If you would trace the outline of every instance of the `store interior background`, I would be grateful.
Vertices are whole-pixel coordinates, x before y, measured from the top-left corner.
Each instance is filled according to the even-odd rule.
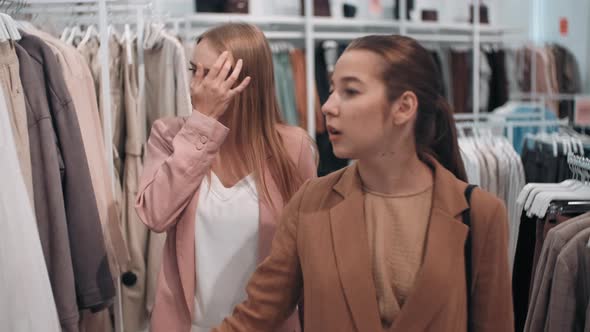
[[[590,93],[590,1],[586,0],[483,0],[482,3],[489,8],[490,26],[501,26],[519,29],[527,34],[530,40],[540,45],[544,43],[558,43],[572,51],[577,58],[583,82],[584,93]],[[470,0],[415,0],[415,8],[436,8],[439,13],[439,23],[467,22],[469,18],[469,5],[474,2]],[[177,17],[196,11],[196,0],[154,0],[154,11],[162,15]],[[272,0],[249,0],[249,15],[260,16],[272,16]],[[332,8],[337,7],[339,3],[350,3],[357,6],[357,18],[372,18],[371,14],[368,9],[369,0],[330,0]],[[299,11],[299,0],[281,0],[281,2],[292,2],[295,11]],[[388,4],[393,7],[393,0],[380,0],[381,5],[385,8]]]

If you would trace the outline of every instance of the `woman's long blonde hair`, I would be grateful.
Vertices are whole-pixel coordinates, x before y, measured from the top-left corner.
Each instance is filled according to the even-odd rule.
[[[246,89],[232,101],[223,120],[230,129],[226,142],[235,147],[239,147],[240,153],[238,165],[230,165],[230,172],[238,172],[245,169],[253,171],[258,191],[274,205],[275,201],[270,195],[262,172],[267,167],[285,203],[293,196],[303,181],[294,163],[289,157],[283,141],[277,130],[277,125],[283,123],[278,102],[276,97],[272,55],[269,45],[262,31],[253,25],[242,23],[230,23],[218,26],[207,31],[198,38],[197,43],[204,40],[219,52],[229,51],[235,60],[243,58],[243,67],[237,85],[247,76],[251,76],[251,81]]]

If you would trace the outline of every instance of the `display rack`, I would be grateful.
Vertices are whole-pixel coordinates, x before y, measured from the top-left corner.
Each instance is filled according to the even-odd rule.
[[[143,26],[145,13],[151,9],[151,2],[139,1],[129,1],[123,4],[113,0],[26,0],[26,6],[19,9],[19,15],[32,18],[41,17],[51,18],[52,21],[62,21],[67,20],[82,24],[93,24],[98,27],[100,42],[99,57],[101,65],[101,95],[103,132],[106,159],[109,166],[109,174],[111,178],[111,189],[115,192],[115,174],[112,147],[112,118],[109,67],[109,55],[108,40],[109,36],[108,27],[112,20],[121,15],[135,15],[137,27]],[[118,281],[117,298],[115,305],[115,332],[123,331],[122,317],[123,313],[120,300],[120,281]],[[143,63],[141,43],[138,43],[138,50],[140,66],[138,81],[141,95],[143,92],[143,86],[144,76],[141,67]],[[143,29],[138,29],[138,39],[143,35]]]
[[[422,42],[455,44],[473,47],[473,68],[479,68],[481,44],[488,43],[500,44],[507,41],[528,41],[528,34],[520,29],[512,27],[505,27],[479,24],[479,11],[475,11],[474,24],[464,23],[408,22],[403,14],[399,20],[316,17],[312,16],[313,1],[305,0],[305,16],[257,16],[245,14],[223,14],[201,13],[191,14],[174,20],[175,30],[186,38],[196,37],[212,26],[229,22],[247,22],[258,26],[270,40],[280,40],[301,41],[305,47],[307,59],[315,59],[315,46],[318,41],[328,40],[347,41],[370,34],[395,34],[406,35]],[[307,94],[307,130],[311,137],[315,137],[316,128],[315,119],[315,74],[314,61],[308,60],[306,64]],[[479,70],[472,70],[473,105],[479,105],[479,85],[480,75]],[[400,1],[402,14],[404,12],[405,1]],[[477,9],[480,0],[474,0],[474,5]],[[480,110],[476,107],[473,112],[477,114]]]

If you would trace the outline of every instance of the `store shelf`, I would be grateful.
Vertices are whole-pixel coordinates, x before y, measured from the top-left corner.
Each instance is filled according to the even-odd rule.
[[[348,29],[346,28],[355,29],[361,28],[372,29],[398,29],[400,26],[400,22],[392,20],[385,20],[381,19],[371,20],[364,19],[346,18],[321,18],[317,17],[312,20],[313,24],[316,28],[337,28]]]
[[[303,27],[305,20],[302,16],[256,16],[244,14],[227,14],[205,13],[199,13],[190,15],[184,17],[184,19],[188,24],[197,26],[202,25],[211,25],[232,22],[244,22],[257,25],[282,25],[299,26]]]
[[[305,18],[300,16],[256,16],[244,14],[219,14],[199,13],[187,16],[183,19],[191,26],[207,26],[230,22],[245,22],[261,26],[272,26],[276,28],[286,27],[290,30],[297,28],[303,29],[305,24]],[[366,19],[321,17],[313,17],[312,22],[315,33],[336,33],[340,32],[355,33],[369,32],[382,33],[399,33],[402,25],[400,21],[381,19],[370,20]],[[404,24],[409,34],[427,34],[438,33],[464,35],[473,35],[473,26],[468,23],[411,22],[405,22]],[[499,35],[511,33],[518,33],[522,30],[508,27],[481,25],[479,29],[481,35]]]

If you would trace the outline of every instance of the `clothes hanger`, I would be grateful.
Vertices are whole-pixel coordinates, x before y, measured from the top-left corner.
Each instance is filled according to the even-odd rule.
[[[62,32],[61,37],[60,35],[60,40],[63,40],[61,41],[66,42],[70,33],[72,28],[70,26],[66,26]]]
[[[0,17],[2,20],[4,27],[5,27],[9,37],[12,40],[20,40],[21,36],[18,30],[17,24],[16,23],[11,16],[8,15],[3,13],[0,13]]]
[[[98,37],[99,35],[99,34],[95,26],[94,25],[90,25],[86,30],[86,31],[82,39],[79,43],[79,45],[81,45],[85,44],[93,37]]]
[[[571,190],[581,183],[577,182],[579,181],[569,179],[556,184],[554,183],[530,183],[525,185],[519,194],[517,198],[517,202],[518,206],[522,206],[524,210],[528,213],[531,207],[537,194],[545,190],[562,190],[566,189]],[[536,140],[543,139],[542,142],[546,142],[542,135],[530,135],[526,134],[525,139],[530,140],[528,139]],[[558,153],[557,152],[557,141],[552,142],[554,154]],[[572,166],[570,163],[570,169]]]
[[[127,22],[124,26],[123,41],[124,41],[126,45],[126,49],[127,63],[131,65],[133,63],[132,44],[132,34],[130,26]]]
[[[67,39],[66,42],[68,44],[72,46],[76,37],[84,37],[83,32],[80,27],[81,26],[76,25],[71,29],[70,34]]]
[[[0,42],[3,42],[11,40],[10,34],[8,30],[3,21],[4,20],[0,20]]]
[[[581,178],[580,185],[569,191],[561,192],[553,191],[549,191],[541,193],[537,196],[529,212],[533,215],[543,218],[546,214],[553,201],[589,200],[590,200],[590,186],[584,183],[590,176],[589,170],[590,166],[585,158],[577,157],[570,154],[567,159],[573,167],[577,170],[576,172]]]
[[[1,30],[2,30],[0,35],[1,41],[16,40],[20,40],[21,38],[20,34],[13,19],[8,15],[0,12],[0,20]]]

